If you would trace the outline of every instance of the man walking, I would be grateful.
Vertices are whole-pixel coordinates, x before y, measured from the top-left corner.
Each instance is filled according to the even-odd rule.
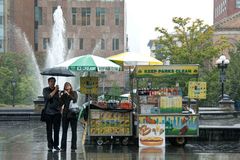
[[[59,144],[59,134],[61,119],[61,110],[59,92],[59,86],[57,85],[55,86],[56,79],[54,77],[50,77],[49,79],[48,77],[48,84],[49,86],[43,89],[43,94],[46,107],[46,127],[47,135],[48,147],[48,151],[52,151],[53,147],[56,150],[60,150],[58,146]],[[54,138],[53,140],[52,133],[52,127],[54,130]]]

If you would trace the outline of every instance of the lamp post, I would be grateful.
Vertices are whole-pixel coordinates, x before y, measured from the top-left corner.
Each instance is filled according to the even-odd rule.
[[[12,102],[12,106],[15,107],[15,90],[16,84],[16,80],[13,78],[11,82],[13,90],[13,97]]]
[[[106,76],[105,72],[101,72],[100,76],[102,79],[102,95],[106,94],[105,93],[105,80]]]
[[[170,56],[167,56],[166,60],[164,61],[164,65],[170,65]]]
[[[150,89],[152,88],[152,81],[150,80],[148,80],[147,84],[147,88]]]
[[[224,92],[224,82],[226,78],[225,75],[225,70],[227,67],[230,61],[227,59],[225,55],[221,55],[217,60],[216,63],[218,67],[220,70],[220,74],[221,90],[221,97],[223,100]]]

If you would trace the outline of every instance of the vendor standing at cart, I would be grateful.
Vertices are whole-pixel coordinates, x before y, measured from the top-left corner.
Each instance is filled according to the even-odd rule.
[[[61,147],[61,151],[66,151],[67,147],[67,133],[69,124],[70,122],[72,134],[71,147],[72,151],[75,151],[77,148],[76,141],[77,143],[77,129],[78,113],[74,113],[69,110],[70,101],[72,100],[74,104],[75,102],[76,104],[78,96],[76,91],[73,91],[72,86],[69,82],[66,82],[64,85],[64,89],[61,93],[61,101],[63,105],[62,118],[62,134]]]

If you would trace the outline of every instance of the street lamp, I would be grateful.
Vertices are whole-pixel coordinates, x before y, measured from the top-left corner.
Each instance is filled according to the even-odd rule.
[[[101,72],[100,76],[102,79],[102,95],[106,94],[105,93],[105,80],[106,76],[105,72]]]
[[[170,56],[167,56],[166,60],[164,61],[164,65],[170,65]]]
[[[13,78],[11,82],[13,90],[13,97],[12,102],[12,106],[15,107],[15,92],[16,84],[16,80]]]
[[[152,88],[152,81],[150,80],[148,80],[147,84],[147,88],[150,89]]]
[[[222,88],[221,91],[221,97],[223,100],[224,92],[224,82],[226,78],[225,75],[225,70],[230,61],[227,59],[225,55],[221,55],[216,61],[216,63],[218,67],[220,70],[220,80]]]

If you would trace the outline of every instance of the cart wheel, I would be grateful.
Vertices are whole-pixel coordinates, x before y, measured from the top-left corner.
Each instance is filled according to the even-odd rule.
[[[184,137],[176,137],[175,140],[177,146],[183,146],[187,143],[187,139]]]
[[[122,144],[126,146],[127,144],[128,146],[128,137],[126,137],[122,139]]]
[[[183,146],[187,143],[187,139],[184,137],[170,137],[172,138],[168,138],[168,139],[171,144],[171,145],[178,146]]]
[[[169,141],[171,145],[175,146],[176,144],[175,138],[171,137],[169,137],[168,140]]]
[[[100,138],[97,140],[97,144],[100,146],[103,144],[103,140]]]

